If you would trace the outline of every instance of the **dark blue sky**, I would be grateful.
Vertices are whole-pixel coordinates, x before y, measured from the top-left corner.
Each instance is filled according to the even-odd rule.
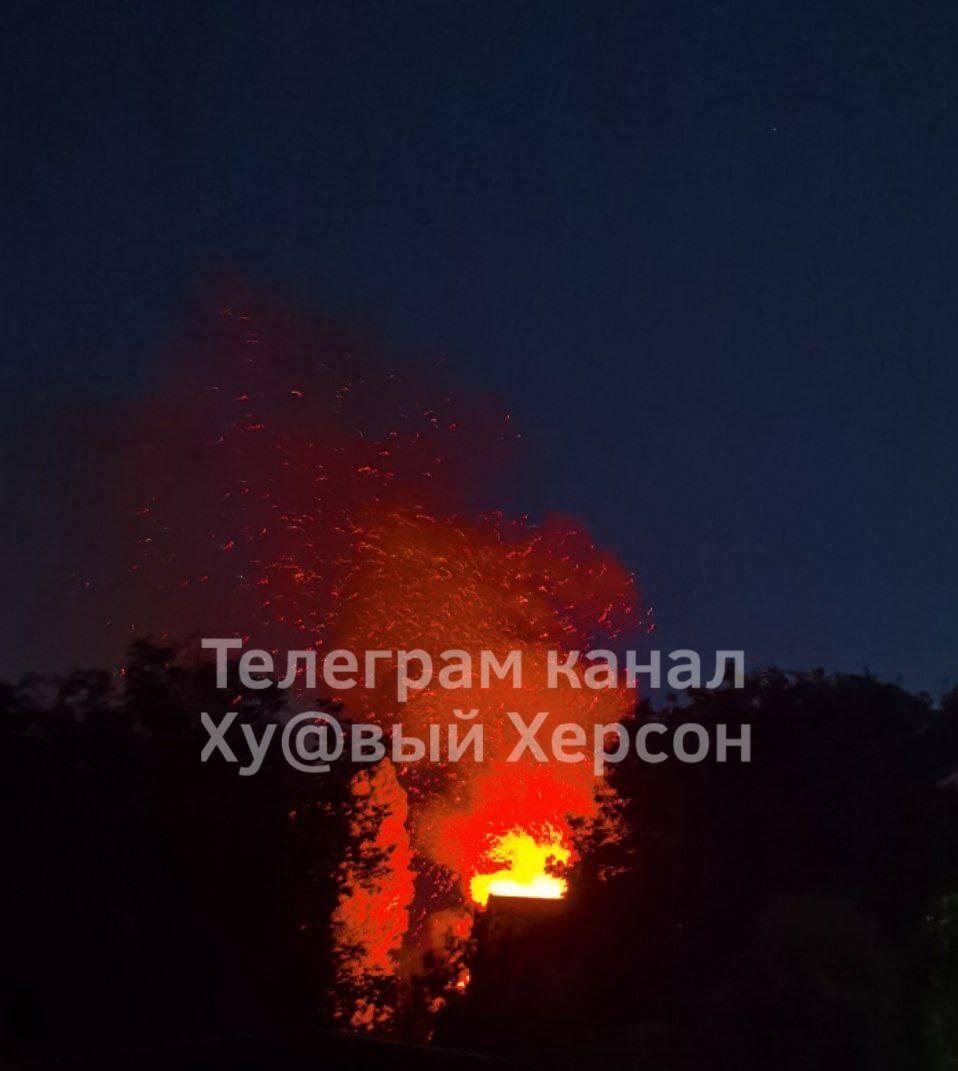
[[[158,355],[203,278],[223,268],[374,327],[394,346],[448,356],[461,376],[506,397],[530,445],[532,473],[514,507],[579,514],[635,568],[656,611],[661,647],[745,648],[750,662],[873,672],[939,693],[956,675],[956,386],[958,211],[958,6],[951,3],[820,2],[771,3],[103,3],[12,3],[5,16],[3,47],[5,444],[16,442],[5,471],[12,545],[30,542],[23,464],[46,433],[44,414],[89,398],[126,397],[147,388]]]

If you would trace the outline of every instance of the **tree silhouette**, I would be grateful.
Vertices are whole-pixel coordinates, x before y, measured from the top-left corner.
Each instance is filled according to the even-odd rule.
[[[573,883],[564,917],[537,947],[546,981],[541,993],[497,991],[490,1009],[480,977],[439,1021],[439,1040],[476,1048],[490,1045],[489,1020],[509,1001],[536,1005],[498,1045],[499,1051],[585,1052],[613,1067],[695,1068],[950,1067],[958,1054],[955,898],[958,893],[958,790],[958,690],[940,704],[872,678],[769,671],[748,677],[744,688],[694,692],[658,711],[640,702],[636,718],[752,729],[752,762],[647,765],[632,758],[612,770],[628,834],[624,840],[595,839]],[[198,760],[207,738],[200,711],[219,721],[228,709],[261,726],[287,716],[276,690],[217,691],[211,665],[191,661],[172,647],[144,640],[134,644],[122,668],[0,685],[0,762],[7,791],[2,926],[4,1036],[10,1053],[31,1058],[333,1019],[324,996],[333,980],[330,922],[338,897],[337,871],[347,854],[346,803],[352,769],[343,761],[321,778],[296,773],[271,752],[256,777],[238,777],[235,764]],[[536,977],[528,962],[515,976]]]

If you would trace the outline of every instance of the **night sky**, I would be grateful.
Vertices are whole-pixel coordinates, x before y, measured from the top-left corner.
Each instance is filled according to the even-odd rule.
[[[223,270],[374,329],[397,350],[446,357],[459,378],[503,397],[525,435],[528,454],[508,508],[535,514],[557,508],[579,516],[636,571],[658,622],[658,647],[745,648],[749,664],[873,673],[939,694],[956,675],[958,307],[958,4],[907,2],[683,3],[103,3],[11,3],[3,29],[3,245],[5,570],[9,603],[0,672],[23,670],[31,631],[40,628],[28,565],[44,569],[42,526],[68,523],[42,458],[55,414],[148,391],[161,353],[205,279]]]

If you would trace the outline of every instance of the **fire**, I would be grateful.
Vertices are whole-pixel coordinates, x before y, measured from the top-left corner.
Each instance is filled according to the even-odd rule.
[[[614,794],[588,762],[540,764],[531,756],[509,761],[516,739],[510,711],[528,722],[547,711],[545,732],[572,722],[586,733],[629,717],[635,694],[613,682],[600,690],[546,686],[548,654],[608,648],[623,631],[637,627],[638,595],[633,574],[571,518],[548,517],[538,523],[478,507],[517,436],[508,415],[440,389],[434,368],[396,371],[376,351],[325,324],[311,325],[287,308],[246,299],[223,307],[166,391],[129,424],[131,469],[120,482],[133,507],[135,583],[122,583],[123,601],[111,614],[135,631],[190,635],[242,635],[249,645],[284,651],[465,651],[477,665],[482,652],[492,652],[500,666],[513,651],[520,653],[524,677],[518,688],[503,677],[463,681],[452,694],[434,682],[397,701],[395,657],[379,666],[375,686],[343,693],[341,718],[425,740],[460,720],[459,731],[482,727],[485,753],[482,759],[401,764],[358,773],[349,790],[350,839],[339,869],[341,896],[332,921],[340,1019],[355,1029],[392,1030],[430,984],[433,1010],[468,984],[468,942],[474,914],[494,895],[562,899],[582,831],[591,835],[606,818]]]
[[[563,844],[561,836],[556,830],[550,828],[543,837],[537,838],[528,832],[515,828],[495,839],[488,853],[489,861],[505,865],[491,873],[477,873],[470,879],[469,890],[472,900],[481,906],[486,906],[490,895],[547,899],[562,899],[568,889],[566,880],[552,872],[559,865],[567,864],[571,857],[571,850]]]
[[[407,825],[408,805],[392,764],[385,761],[369,771],[362,770],[352,779],[348,804],[351,841],[339,873],[342,891],[332,919],[338,984],[336,1015],[355,1029],[367,1029],[385,1023],[394,1012],[397,998],[393,976],[397,957],[409,924],[409,907],[415,897]]]

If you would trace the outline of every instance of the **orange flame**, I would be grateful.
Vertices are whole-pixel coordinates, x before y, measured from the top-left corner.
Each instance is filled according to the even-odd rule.
[[[488,853],[489,861],[505,865],[491,873],[477,873],[470,879],[469,892],[472,900],[482,906],[486,905],[490,895],[547,899],[560,899],[565,896],[567,889],[566,879],[554,873],[555,866],[568,863],[571,857],[571,850],[563,844],[561,834],[550,827],[545,836],[538,839],[531,833],[515,828],[495,839]]]

